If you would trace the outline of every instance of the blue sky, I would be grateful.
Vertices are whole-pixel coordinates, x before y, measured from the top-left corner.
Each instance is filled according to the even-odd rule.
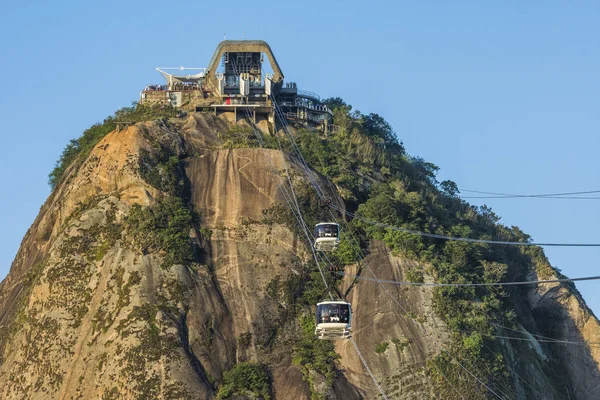
[[[137,98],[145,84],[161,82],[156,66],[180,66],[205,67],[224,33],[228,39],[265,39],[270,43],[288,81],[296,81],[299,87],[326,96],[341,96],[362,112],[378,112],[392,124],[408,151],[440,166],[439,180],[451,179],[464,189],[519,193],[541,193],[600,189],[600,40],[600,2],[493,2],[399,1],[329,1],[282,4],[271,2],[250,6],[250,2],[157,2],[153,1],[55,2],[29,1],[4,3],[0,39],[0,76],[4,81],[0,105],[1,132],[4,152],[0,160],[0,173],[4,195],[0,197],[0,280],[7,274],[21,240],[49,193],[47,176],[68,140],[79,136],[84,129]],[[540,242],[599,242],[600,204],[598,200],[505,199],[486,201],[507,225],[517,225]],[[558,248],[545,250],[553,264],[571,277],[598,275],[600,250],[595,248]],[[600,281],[577,284],[591,308],[600,315]]]

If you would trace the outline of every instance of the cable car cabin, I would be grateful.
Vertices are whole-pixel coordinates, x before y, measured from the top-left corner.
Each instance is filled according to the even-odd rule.
[[[339,244],[340,240],[340,234],[339,225],[336,223],[320,223],[315,226],[315,241],[314,248],[318,251],[331,251],[337,248]]]
[[[325,301],[317,304],[316,315],[316,325],[315,334],[318,339],[334,340],[337,339],[348,339],[351,335],[351,325],[352,311],[350,303],[343,301]]]

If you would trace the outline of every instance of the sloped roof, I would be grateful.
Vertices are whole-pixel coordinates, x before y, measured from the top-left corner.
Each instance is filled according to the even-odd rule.
[[[163,70],[167,68],[160,69],[162,68],[155,68],[165,79],[169,83],[198,83],[199,79],[205,77],[205,71],[200,72],[195,74],[179,75],[172,74]],[[180,70],[184,70],[186,68],[179,68]],[[172,69],[174,68],[169,68]],[[196,69],[198,68],[193,68]]]
[[[259,40],[226,40],[219,43],[211,59],[206,71],[206,75],[207,79],[211,84],[216,85],[216,76],[215,74],[219,66],[219,63],[222,57],[225,52],[258,52],[265,53],[269,60],[272,69],[274,73],[272,81],[277,82],[283,82],[284,76],[278,63],[269,45],[265,41]]]

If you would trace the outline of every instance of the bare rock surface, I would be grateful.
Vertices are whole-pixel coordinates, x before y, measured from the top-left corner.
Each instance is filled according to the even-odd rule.
[[[312,259],[306,241],[283,225],[264,222],[264,211],[285,202],[279,187],[288,179],[308,185],[299,161],[276,150],[253,148],[223,148],[220,136],[234,124],[227,116],[195,115],[171,125],[157,120],[112,132],[102,139],[78,168],[71,168],[46,202],[24,238],[8,275],[0,285],[0,399],[214,399],[225,371],[246,360],[268,366],[273,382],[273,393],[276,399],[311,399],[316,390],[328,399],[376,399],[380,395],[350,340],[334,343],[340,357],[331,388],[320,374],[304,376],[302,369],[291,360],[299,328],[296,323],[281,324],[287,305],[269,294],[269,284],[294,275]],[[354,282],[346,276],[341,289],[352,287],[347,298],[354,306],[353,337],[371,371],[390,399],[427,399],[436,397],[425,371],[429,361],[447,347],[451,334],[432,309],[432,289],[425,287],[408,288],[369,281]],[[163,265],[164,254],[154,249],[142,250],[128,237],[126,219],[136,205],[154,205],[163,195],[140,176],[141,154],[155,151],[158,140],[184,161],[191,201],[202,216],[202,226],[213,231],[208,237],[189,231],[201,260],[190,265]],[[548,389],[548,371],[562,364],[572,399],[598,399],[600,350],[596,347],[544,345],[532,337],[530,344],[505,343],[508,363],[532,379],[541,398],[566,398],[560,388]],[[600,324],[578,295],[565,286],[547,285],[529,293],[521,303],[531,323],[522,329],[564,340],[600,342]],[[407,271],[417,267],[415,262],[391,254],[381,242],[371,242],[366,260],[372,271],[363,268],[361,274],[396,281],[407,280]],[[523,382],[516,378],[512,397],[524,398]],[[324,188],[334,188],[318,174],[311,172]],[[346,266],[350,274],[358,273],[357,266]],[[334,201],[341,203],[336,193],[326,193]],[[380,344],[388,343],[384,351],[375,351]],[[263,121],[261,128],[266,133],[269,126]]]

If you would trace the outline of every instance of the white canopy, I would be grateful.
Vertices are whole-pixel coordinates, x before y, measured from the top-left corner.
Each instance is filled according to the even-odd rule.
[[[205,68],[191,68],[180,67],[176,68],[155,68],[165,79],[169,84],[182,83],[199,83],[201,79],[205,77]],[[175,75],[168,72],[165,70],[177,70],[181,71],[186,70],[200,70],[200,72],[194,74],[180,75]]]

